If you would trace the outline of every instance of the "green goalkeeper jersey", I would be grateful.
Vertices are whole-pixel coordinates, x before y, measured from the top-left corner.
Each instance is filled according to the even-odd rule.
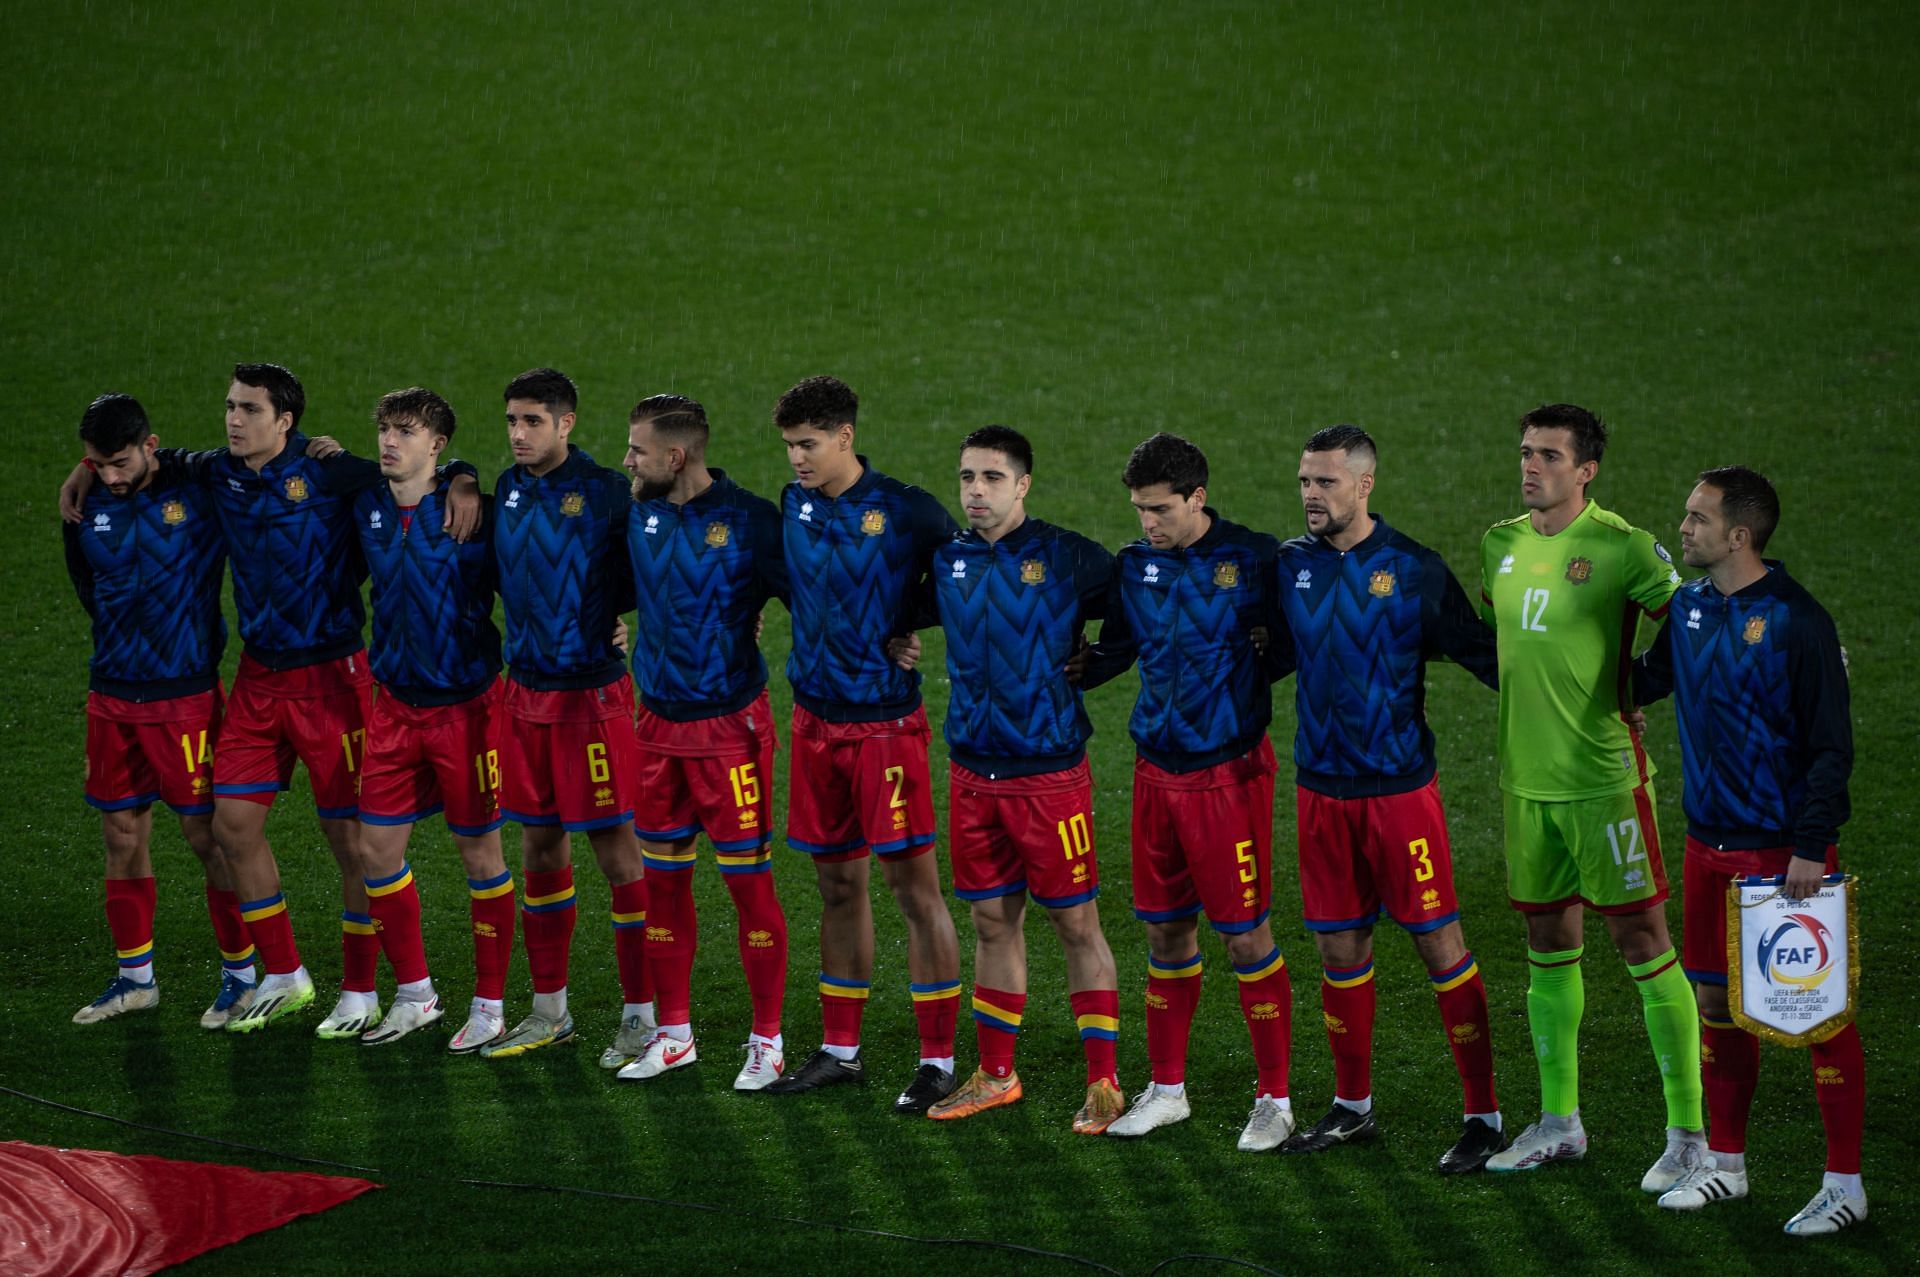
[[[1482,547],[1482,607],[1498,639],[1500,785],[1508,794],[1535,801],[1571,801],[1627,792],[1647,780],[1655,770],[1620,718],[1628,703],[1629,664],[1640,616],[1660,617],[1681,580],[1667,552],[1651,536],[1589,500],[1574,521],[1553,537],[1537,533],[1526,515],[1496,524],[1485,534]]]

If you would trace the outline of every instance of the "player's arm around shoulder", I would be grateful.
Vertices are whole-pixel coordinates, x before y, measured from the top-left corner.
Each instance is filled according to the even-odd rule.
[[[1423,642],[1428,652],[1438,652],[1459,665],[1492,690],[1498,688],[1497,636],[1467,595],[1463,586],[1439,553],[1421,545],[1412,551],[1421,564]]]

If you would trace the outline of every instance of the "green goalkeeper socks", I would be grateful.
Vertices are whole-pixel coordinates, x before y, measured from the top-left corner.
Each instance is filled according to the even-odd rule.
[[[1653,1051],[1661,1073],[1669,1126],[1698,1130],[1702,1128],[1702,1086],[1696,1000],[1672,949],[1643,963],[1628,964],[1642,998],[1644,1017]]]
[[[1542,1113],[1560,1116],[1569,1116],[1578,1110],[1578,1032],[1584,1009],[1584,986],[1579,964],[1584,948],[1542,953],[1529,948],[1530,982],[1527,994],[1528,1017],[1539,1068]],[[1696,1110],[1698,1102],[1697,1062],[1696,1058]]]

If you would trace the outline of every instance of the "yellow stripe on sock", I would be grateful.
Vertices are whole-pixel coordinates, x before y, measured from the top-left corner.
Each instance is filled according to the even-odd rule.
[[[1236,975],[1241,982],[1246,983],[1257,982],[1283,969],[1285,965],[1284,958],[1277,950],[1271,959],[1255,970],[1249,971],[1236,971]]]
[[[1446,982],[1433,984],[1435,993],[1449,991],[1466,983],[1478,975],[1477,962],[1471,964],[1461,973]]]
[[[1086,1014],[1077,1017],[1077,1028],[1082,1030],[1093,1029],[1117,1032],[1119,1026],[1118,1017],[1096,1014]]]
[[[864,1000],[868,999],[870,995],[870,989],[866,987],[853,988],[821,982],[819,986],[819,993],[824,996]]]
[[[409,869],[401,878],[394,882],[379,886],[368,885],[366,889],[369,897],[384,897],[400,891],[413,884],[414,878]]]
[[[510,877],[506,882],[496,886],[480,889],[470,888],[469,893],[471,898],[476,900],[497,898],[503,896],[512,894],[515,884]]]
[[[524,906],[534,907],[565,902],[574,898],[575,892],[571,886],[558,892],[545,896],[530,896],[524,897],[522,902]]]
[[[148,942],[130,949],[116,949],[117,957],[124,960],[145,956],[152,953],[154,945],[150,939]]]
[[[1011,1011],[975,996],[972,1000],[973,1009],[995,1019],[1017,1028],[1022,1023],[1023,1013]]]
[[[1372,981],[1374,977],[1373,969],[1369,967],[1359,975],[1346,978],[1335,978],[1323,973],[1323,978],[1328,985],[1335,988],[1353,988]]]
[[[930,991],[922,991],[916,990],[911,992],[911,999],[916,1002],[927,1002],[959,997],[961,990],[957,984],[950,988]]]
[[[250,943],[245,949],[237,952],[220,951],[224,961],[235,962],[253,959],[256,955],[256,947]]]
[[[343,934],[364,935],[373,935],[377,933],[374,924],[350,921],[342,919],[341,927]]]
[[[647,914],[645,910],[634,912],[624,912],[614,911],[611,916],[615,925],[641,923],[646,922]]]
[[[273,904],[250,910],[243,910],[242,915],[243,921],[250,923],[259,922],[286,911],[286,905],[284,900],[277,900]]]

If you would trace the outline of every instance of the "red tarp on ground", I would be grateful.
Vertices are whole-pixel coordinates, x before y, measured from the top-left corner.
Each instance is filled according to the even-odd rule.
[[[13,1275],[147,1274],[297,1218],[330,1208],[378,1186],[360,1179],[305,1173],[261,1172],[239,1167],[83,1150],[61,1150],[17,1142],[0,1142],[0,1272]]]

